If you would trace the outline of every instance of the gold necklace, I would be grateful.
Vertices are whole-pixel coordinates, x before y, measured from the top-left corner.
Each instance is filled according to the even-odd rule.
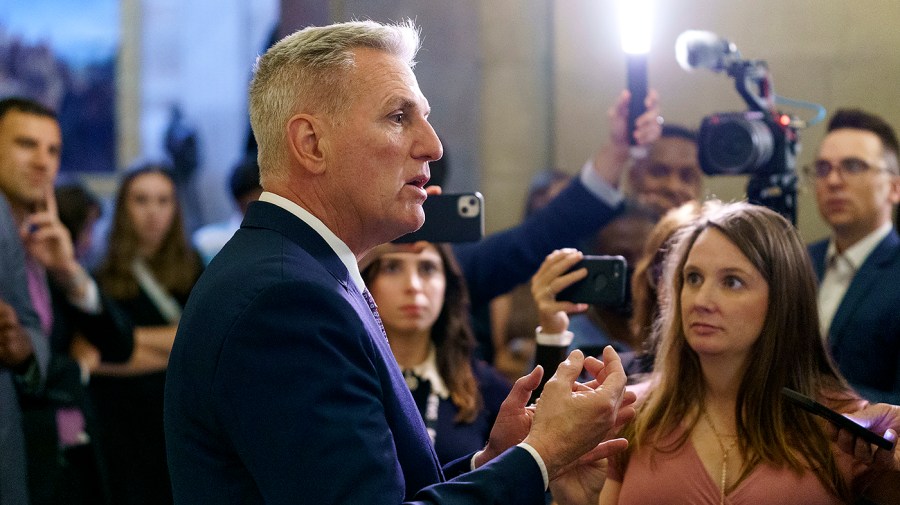
[[[729,453],[735,445],[737,441],[736,435],[727,447],[722,440],[723,436],[719,434],[708,413],[704,407],[702,410],[702,415],[714,434],[723,454],[722,459],[722,464],[720,484],[720,505],[724,505],[725,500],[725,496],[727,472],[727,460]]]

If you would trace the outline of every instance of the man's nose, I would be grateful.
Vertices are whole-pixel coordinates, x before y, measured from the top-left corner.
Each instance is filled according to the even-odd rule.
[[[424,120],[421,130],[420,138],[417,144],[417,151],[414,156],[417,158],[423,158],[427,161],[435,161],[439,159],[443,156],[443,147],[441,142],[431,124]]]

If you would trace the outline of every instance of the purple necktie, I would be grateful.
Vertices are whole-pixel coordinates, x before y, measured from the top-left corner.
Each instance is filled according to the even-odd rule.
[[[368,289],[364,288],[362,294],[368,304],[369,307],[385,339],[387,339],[387,337],[382,321],[378,312],[377,307]]]
[[[52,303],[43,268],[31,258],[26,258],[26,270],[29,293],[33,306],[39,317],[43,334],[49,338],[53,325],[53,318]],[[85,419],[81,410],[77,407],[59,407],[56,411],[56,420],[58,440],[61,447],[65,448],[82,444],[88,440],[85,429]]]
[[[26,259],[26,270],[29,294],[34,308],[39,317],[42,331],[47,337],[51,334],[53,319],[52,304],[48,287],[45,278],[45,274],[43,268],[35,261],[30,257]]]

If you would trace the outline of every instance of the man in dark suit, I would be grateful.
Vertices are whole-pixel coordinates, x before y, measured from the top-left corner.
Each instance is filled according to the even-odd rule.
[[[834,358],[844,376],[867,399],[874,402],[900,403],[900,237],[891,222],[892,209],[900,202],[900,173],[898,169],[898,140],[891,126],[880,117],[860,110],[838,110],[830,121],[827,135],[820,145],[815,162],[807,169],[814,182],[819,213],[832,229],[832,237],[810,245],[810,252],[820,283],[819,293],[820,319]]]
[[[0,190],[8,201],[18,237],[25,252],[24,283],[51,352],[44,388],[39,391],[20,388],[19,394],[28,458],[30,497],[32,505],[51,504],[104,503],[105,491],[100,460],[93,440],[92,420],[82,381],[85,370],[70,356],[69,347],[76,332],[82,334],[96,346],[105,360],[122,361],[129,357],[133,346],[132,328],[113,315],[113,308],[99,291],[93,280],[76,260],[72,240],[57,214],[53,187],[59,168],[62,138],[55,112],[34,101],[16,96],[0,100]]]
[[[605,365],[576,351],[549,382],[535,410],[525,409],[526,400],[540,379],[540,369],[519,380],[504,405],[484,450],[441,469],[423,423],[391,352],[375,306],[358,271],[357,262],[371,248],[421,227],[429,162],[441,158],[442,147],[427,119],[429,108],[410,67],[418,45],[417,30],[410,25],[388,26],[370,22],[354,22],[302,30],[280,41],[259,59],[250,91],[250,117],[258,147],[263,196],[249,208],[242,227],[211,263],[196,285],[182,317],[169,363],[165,415],[167,448],[176,504],[268,503],[398,503],[411,500],[435,503],[543,503],[548,481],[566,491],[576,489],[595,466],[588,460],[620,451],[627,443],[620,439],[603,442],[610,430],[633,414],[621,364],[611,348],[604,355]],[[598,378],[588,386],[573,383],[584,366]],[[578,471],[567,471],[584,453]],[[589,479],[595,488],[601,479],[594,475]]]
[[[37,392],[41,390],[48,366],[49,352],[46,337],[41,334],[38,317],[31,304],[26,286],[24,252],[5,197],[0,194],[0,505],[29,505],[25,447],[19,403],[16,388]]]

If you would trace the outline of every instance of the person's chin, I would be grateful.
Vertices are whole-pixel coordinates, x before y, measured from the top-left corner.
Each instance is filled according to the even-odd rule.
[[[420,214],[414,217],[406,216],[398,218],[392,222],[389,228],[391,237],[385,241],[388,242],[418,230],[424,223],[424,214]]]

